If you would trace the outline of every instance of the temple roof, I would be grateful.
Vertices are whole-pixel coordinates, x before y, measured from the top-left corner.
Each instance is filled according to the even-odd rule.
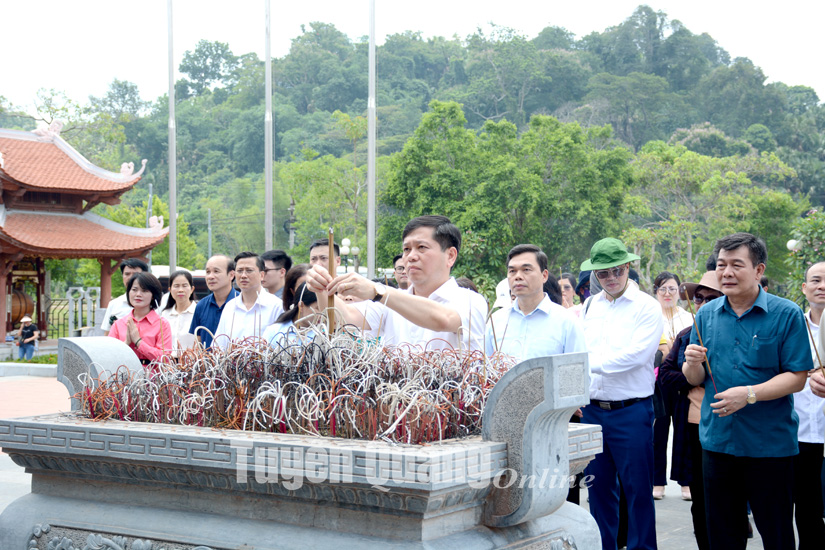
[[[35,212],[27,210],[8,210],[0,204],[0,253],[19,253],[54,258],[78,258],[100,257],[118,258],[140,255],[161,243],[168,236],[169,229],[156,226],[147,229],[125,226],[89,212],[81,214]]]
[[[39,130],[35,132],[0,129],[0,182],[7,181],[27,188],[45,191],[61,191],[75,193],[87,193],[96,195],[121,194],[129,189],[140,180],[143,169],[135,174],[131,163],[123,165],[120,173],[110,172],[94,165],[84,157],[59,136],[59,128],[55,130]]]

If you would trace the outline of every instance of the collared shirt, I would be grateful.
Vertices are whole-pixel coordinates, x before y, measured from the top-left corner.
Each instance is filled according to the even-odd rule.
[[[281,287],[281,288],[277,290],[274,294],[276,297],[281,298],[283,297],[284,286]]]
[[[229,345],[230,341],[241,340],[248,337],[262,337],[264,330],[270,325],[274,323],[283,311],[282,306],[282,301],[273,295],[262,289],[257,295],[255,303],[248,310],[243,302],[242,292],[227,303],[221,315],[215,334],[215,340],[218,346],[225,348]]]
[[[696,325],[706,348],[712,376],[705,380],[706,393],[701,407],[700,438],[703,449],[735,456],[760,457],[785,457],[797,454],[798,417],[793,408],[793,395],[788,395],[771,401],[759,401],[723,418],[713,413],[710,404],[716,401],[713,391],[722,392],[733,387],[761,384],[784,372],[808,371],[813,367],[804,316],[799,306],[790,301],[765,292],[761,287],[754,303],[742,316],[737,316],[724,296],[702,307],[696,315]],[[695,329],[691,335],[691,344],[700,344]]]
[[[204,347],[209,349],[213,340],[213,334],[217,334],[216,331],[223,311],[227,304],[234,298],[239,295],[239,292],[231,287],[229,293],[222,306],[218,306],[213,293],[198,302],[189,328],[189,332],[199,337]]]
[[[519,361],[558,354],[587,351],[585,340],[576,316],[563,307],[552,302],[545,293],[543,298],[535,309],[527,315],[522,311],[518,298],[511,308],[500,309],[494,313],[487,327],[485,342],[487,355],[492,355],[496,350],[514,357]]]
[[[180,337],[183,334],[189,334],[189,330],[193,319],[197,304],[195,302],[191,302],[187,309],[182,312],[178,312],[175,306],[161,311],[161,316],[168,321],[172,331],[172,342],[173,350],[177,350]]]
[[[806,380],[805,387],[801,391],[794,394],[794,408],[799,418],[798,441],[809,443],[825,443],[825,415],[822,408],[825,404],[825,399],[815,396],[810,389],[809,380]],[[812,322],[811,317],[810,311],[804,315],[812,332],[808,339],[811,350],[811,354],[814,366],[818,366],[818,360],[825,360],[822,350],[817,350],[820,326]]]
[[[382,304],[368,301],[351,304],[363,313],[371,329],[367,332],[372,338],[380,337],[384,346],[397,346],[408,344],[424,347],[428,350],[441,349],[458,349],[483,350],[485,325],[488,304],[481,295],[468,289],[459,287],[454,278],[450,277],[446,282],[437,289],[427,298],[456,310],[461,318],[461,327],[460,334],[447,332],[436,332],[416,325],[399,314]],[[406,292],[414,293],[411,285]]]
[[[164,354],[168,354],[172,349],[172,332],[167,320],[160,317],[155,310],[150,310],[148,314],[138,321],[134,317],[133,310],[127,315],[120,318],[112,325],[109,336],[125,342],[128,329],[127,324],[129,319],[135,319],[140,337],[139,345],[129,344],[139,359],[151,361],[157,359]]]
[[[110,331],[112,326],[110,320],[113,315],[117,319],[124,317],[132,311],[132,307],[128,303],[126,293],[115,298],[111,299],[106,309],[105,315],[100,328],[105,331]]]
[[[591,399],[615,401],[652,396],[654,389],[654,360],[663,332],[663,318],[660,305],[655,299],[641,291],[635,283],[629,282],[626,291],[614,301],[608,300],[603,290],[591,298],[590,303],[585,305],[581,315],[583,328],[588,348],[591,378],[590,393]]]

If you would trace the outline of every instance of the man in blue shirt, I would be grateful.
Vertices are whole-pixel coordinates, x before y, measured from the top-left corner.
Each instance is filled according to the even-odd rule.
[[[744,550],[747,542],[741,526],[745,524],[746,502],[750,502],[756,524],[766,548],[791,550],[795,547],[793,527],[793,456],[798,453],[797,437],[798,423],[791,394],[802,389],[812,364],[804,317],[799,307],[788,300],[766,293],[759,284],[767,262],[767,251],[763,241],[747,233],[737,233],[720,239],[716,244],[717,264],[716,273],[724,296],[703,307],[696,316],[696,325],[685,353],[684,376],[693,386],[705,382],[706,393],[702,404],[699,436],[702,446],[709,540],[711,549]]]
[[[195,335],[205,348],[209,348],[212,343],[214,333],[217,328],[225,304],[239,294],[232,286],[235,266],[233,259],[223,255],[214,255],[206,263],[206,285],[212,293],[197,303],[190,327],[189,332]]]
[[[486,353],[491,356],[496,350],[514,356],[519,362],[531,358],[567,353],[587,351],[584,337],[574,315],[561,306],[552,302],[543,289],[543,284],[548,280],[547,256],[537,245],[521,244],[511,249],[507,258],[508,279],[509,285],[516,299],[511,308],[503,308],[494,313],[487,327],[485,341]]]

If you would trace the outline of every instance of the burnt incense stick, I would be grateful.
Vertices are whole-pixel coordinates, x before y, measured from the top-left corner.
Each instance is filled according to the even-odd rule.
[[[328,255],[329,263],[328,263],[330,274],[333,278],[338,275],[335,268],[334,239],[333,241],[334,232],[331,226],[328,231],[328,240],[329,246]],[[334,334],[335,326],[335,316],[334,309],[335,305],[334,300],[334,294],[329,294],[328,299],[328,327],[330,336]]]

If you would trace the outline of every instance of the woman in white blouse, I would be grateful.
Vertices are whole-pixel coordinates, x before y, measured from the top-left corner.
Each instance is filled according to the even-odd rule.
[[[185,270],[178,270],[171,274],[169,280],[169,294],[166,306],[161,312],[161,316],[169,321],[172,331],[172,343],[175,357],[179,354],[177,350],[192,347],[193,340],[189,332],[190,325],[194,314],[196,305],[194,285],[191,273]]]

